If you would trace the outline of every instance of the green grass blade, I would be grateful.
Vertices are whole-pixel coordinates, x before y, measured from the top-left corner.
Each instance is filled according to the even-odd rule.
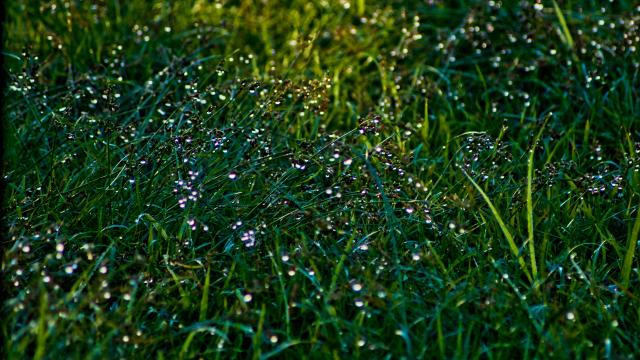
[[[46,317],[48,302],[47,294],[43,291],[40,295],[40,300],[39,315],[37,329],[37,340],[36,351],[33,359],[42,359],[45,355],[46,348],[47,330],[47,325]]]
[[[271,351],[262,355],[260,358],[262,360],[271,358],[279,354],[283,351],[291,347],[302,343],[301,341],[297,340],[291,340],[293,341],[288,341],[284,342],[277,347]]]
[[[529,281],[532,281],[532,278],[527,268],[525,261],[520,253],[519,249],[515,243],[514,239],[511,233],[502,219],[502,218],[490,199],[478,184],[468,175],[466,171],[462,170],[463,173],[478,191],[489,207],[492,213],[499,225],[505,237],[512,252],[517,259],[523,272],[524,272]]]
[[[194,331],[190,333],[185,341],[182,346],[179,355],[179,359],[184,359],[186,356],[188,352],[190,345],[194,338],[197,333],[198,332]]]
[[[208,307],[209,290],[210,286],[210,266],[207,270],[203,291],[200,307],[199,321],[204,321],[206,318]]]
[[[421,133],[420,133],[424,143],[428,145],[429,131],[429,101],[428,97],[425,96],[424,111],[424,118],[423,122],[422,127],[420,130]]]
[[[266,314],[266,307],[263,303],[261,307],[259,321],[257,330],[254,334],[253,339],[253,359],[256,360],[261,358],[261,344],[263,328]]]
[[[635,222],[630,235],[627,242],[627,248],[622,269],[622,283],[625,288],[628,288],[630,280],[630,277],[636,245],[640,234],[640,206],[637,211]]]
[[[534,234],[533,204],[532,193],[532,187],[534,163],[535,148],[541,136],[547,122],[550,116],[548,116],[534,139],[533,144],[529,152],[526,195],[527,215],[527,220],[528,238],[527,240],[529,251],[531,266],[531,272],[534,280],[537,280],[538,271],[537,268],[535,247]]]
[[[441,314],[439,311],[436,316],[437,336],[438,350],[439,348],[440,356],[443,360],[444,359],[446,358],[445,353],[445,344],[442,325]]]
[[[563,41],[564,40],[567,46],[571,49],[573,49],[574,45],[573,39],[568,27],[567,23],[562,11],[555,0],[553,0],[553,4],[556,15],[561,26],[564,37]]]
[[[358,16],[364,16],[366,6],[365,5],[365,0],[357,0],[357,4]]]
[[[335,290],[340,273],[349,254],[353,246],[355,239],[355,233],[351,235],[347,241],[344,252],[340,258],[338,263],[335,268],[331,281],[328,293],[327,294],[327,300],[330,298]]]

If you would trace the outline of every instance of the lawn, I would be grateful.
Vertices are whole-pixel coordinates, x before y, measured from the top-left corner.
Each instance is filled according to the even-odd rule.
[[[6,3],[2,55],[6,81],[3,91],[4,190],[2,224],[2,347],[6,358],[298,359],[531,358],[636,358],[640,353],[640,4],[626,0],[447,1],[301,0],[66,1],[15,0]]]

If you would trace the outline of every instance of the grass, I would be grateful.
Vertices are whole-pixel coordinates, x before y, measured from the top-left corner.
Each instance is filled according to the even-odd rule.
[[[634,2],[558,1],[527,2],[443,1],[184,1],[79,2],[19,0],[7,3],[2,53],[8,81],[4,94],[4,155],[2,348],[7,358],[441,358],[633,358],[640,355],[638,244],[640,229],[640,92],[640,9]]]
[[[535,155],[535,148],[539,141],[547,121],[551,117],[547,117],[543,125],[534,139],[532,147],[529,151],[527,178],[526,198],[527,206],[527,225],[528,235],[527,242],[529,246],[529,252],[531,267],[531,273],[534,281],[538,281],[538,274],[536,258],[535,252],[536,253],[534,237],[534,223],[533,200],[532,196],[533,192],[532,188],[533,180],[534,159]],[[557,9],[557,4],[554,4]]]
[[[513,236],[502,219],[499,213],[487,195],[477,183],[464,171],[465,175],[477,190],[489,207],[493,216],[498,223],[511,250],[517,259],[524,274],[530,282],[534,280],[531,275],[531,273],[527,267],[518,247],[515,243]],[[532,272],[535,268],[534,262],[535,256],[533,250],[530,255],[532,259]],[[529,243],[531,244],[531,239],[529,239]]]

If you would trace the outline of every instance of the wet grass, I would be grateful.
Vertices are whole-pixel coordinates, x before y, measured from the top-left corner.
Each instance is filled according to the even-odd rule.
[[[8,358],[391,358],[636,357],[640,346],[640,303],[637,247],[640,230],[640,55],[640,8],[631,1],[544,1],[540,3],[486,1],[290,1],[70,2],[21,0],[8,3],[3,55],[9,82],[5,94],[5,167],[3,288],[3,348]]]

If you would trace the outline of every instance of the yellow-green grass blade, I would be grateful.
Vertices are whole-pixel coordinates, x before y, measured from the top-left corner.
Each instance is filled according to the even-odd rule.
[[[638,238],[640,234],[640,206],[637,211],[635,222],[630,235],[628,239],[626,252],[622,269],[622,283],[625,288],[628,288],[630,280],[630,277],[636,245]]]
[[[206,318],[207,313],[208,309],[208,303],[210,283],[210,266],[207,270],[203,291],[200,307],[199,321],[204,321]]]
[[[562,11],[555,0],[553,0],[553,4],[556,15],[560,23],[566,44],[570,49],[573,49],[574,45],[573,39],[568,27],[566,20],[562,12]]]
[[[537,275],[538,273],[536,259],[534,235],[533,203],[532,194],[532,186],[535,149],[537,144],[541,136],[547,121],[550,117],[548,116],[534,139],[533,145],[529,151],[526,196],[527,218],[528,239],[527,240],[529,251],[531,267],[531,272],[534,280],[537,280]]]
[[[489,207],[492,213],[499,225],[505,237],[512,252],[516,257],[522,270],[525,274],[529,281],[532,281],[532,277],[527,268],[526,263],[519,250],[517,246],[511,233],[502,219],[502,218],[490,199],[487,195],[477,183],[463,170],[463,173],[469,180],[480,194],[485,201]]]

